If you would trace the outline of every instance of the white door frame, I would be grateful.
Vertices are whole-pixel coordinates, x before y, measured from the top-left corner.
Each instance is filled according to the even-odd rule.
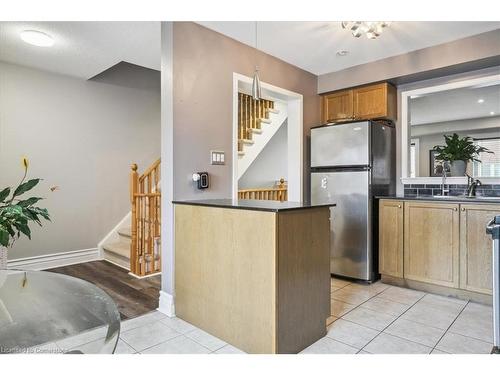
[[[262,89],[269,91],[284,99],[288,103],[287,148],[287,158],[288,168],[287,172],[288,190],[288,201],[303,202],[303,95],[263,82],[261,82]],[[233,107],[232,158],[232,200],[238,199],[238,95],[240,82],[251,85],[253,80],[252,78],[237,73],[233,73]]]

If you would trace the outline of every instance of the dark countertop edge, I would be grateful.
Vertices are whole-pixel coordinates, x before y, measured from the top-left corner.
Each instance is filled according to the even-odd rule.
[[[463,198],[459,197],[453,198],[442,198],[430,196],[401,197],[393,196],[375,196],[375,199],[401,200],[424,201],[448,202],[451,203],[467,203],[476,204],[487,203],[492,204],[490,203],[495,203],[500,205],[500,199],[490,199],[484,198],[480,199],[472,198]]]
[[[241,206],[230,204],[213,203],[196,201],[172,201],[173,204],[185,205],[189,205],[209,207],[219,208],[234,209],[248,210],[253,211],[258,211],[275,212],[275,213],[287,211],[302,210],[327,207],[333,207],[337,205],[335,203],[315,205],[308,205],[293,207],[284,207],[280,208],[278,207],[274,208],[270,207],[261,207]]]

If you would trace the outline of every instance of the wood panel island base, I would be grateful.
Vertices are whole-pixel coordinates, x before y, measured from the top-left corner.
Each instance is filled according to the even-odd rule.
[[[175,307],[177,316],[235,346],[249,353],[297,353],[322,337],[326,335],[326,319],[330,315],[329,224],[329,206],[309,206],[290,202],[256,201],[207,200],[199,201],[175,202]]]

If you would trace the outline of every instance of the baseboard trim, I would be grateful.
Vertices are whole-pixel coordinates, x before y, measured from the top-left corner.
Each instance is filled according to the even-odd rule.
[[[175,310],[174,299],[173,295],[167,293],[160,289],[159,306],[157,310],[170,317],[175,317]]]
[[[42,270],[75,264],[98,260],[100,259],[98,248],[92,248],[90,249],[85,249],[45,255],[8,260],[7,264],[8,268],[12,269],[35,270]]]
[[[155,276],[161,275],[161,272],[158,272],[142,276],[139,276],[131,272],[128,273],[128,274],[133,277],[139,279],[143,279]]]

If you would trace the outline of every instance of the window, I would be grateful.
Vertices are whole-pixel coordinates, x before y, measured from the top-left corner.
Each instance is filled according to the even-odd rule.
[[[474,143],[478,145],[486,148],[494,152],[493,154],[487,153],[481,153],[478,158],[482,162],[473,162],[473,176],[478,177],[500,177],[500,137],[495,138],[479,139],[474,139]]]

